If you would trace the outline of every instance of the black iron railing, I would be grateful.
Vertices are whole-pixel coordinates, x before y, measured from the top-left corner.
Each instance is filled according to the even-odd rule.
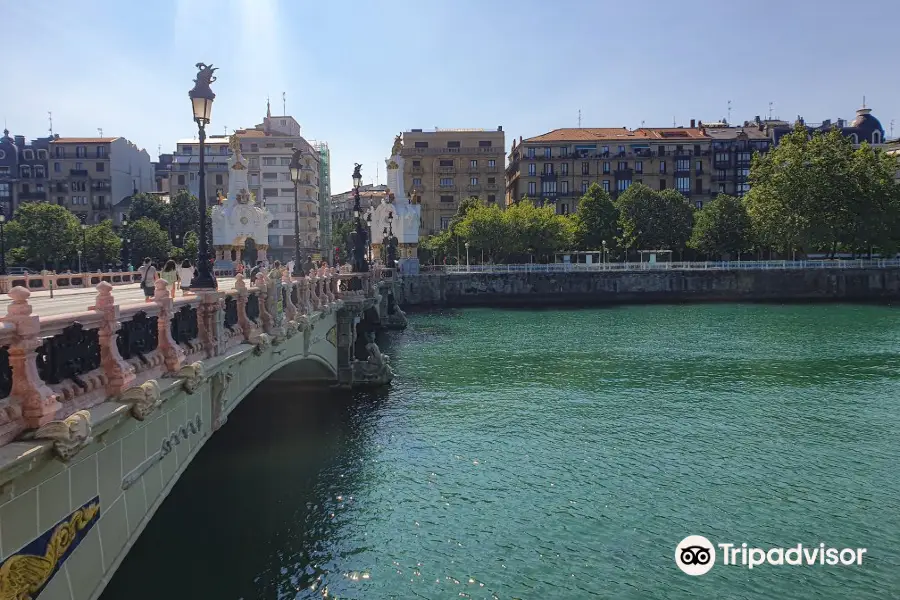
[[[225,305],[224,324],[226,328],[232,329],[238,324],[238,319],[237,300],[232,296],[227,296],[225,300]]]
[[[250,321],[257,322],[260,316],[259,297],[257,293],[251,293],[248,297],[246,308],[247,317]]]
[[[148,362],[145,355],[158,348],[158,316],[148,317],[146,312],[142,311],[135,314],[130,321],[123,322],[118,333],[117,346],[121,356],[126,360],[136,356],[144,363]]]
[[[97,329],[85,329],[81,323],[75,322],[60,333],[44,340],[43,344],[37,349],[37,368],[40,376],[46,383],[57,384],[66,379],[70,379],[83,388],[87,387],[80,376],[97,368],[101,365],[99,334]]]
[[[184,305],[177,311],[171,319],[171,334],[173,339],[176,343],[185,344],[198,337],[199,333],[197,315],[197,309],[189,305]]]

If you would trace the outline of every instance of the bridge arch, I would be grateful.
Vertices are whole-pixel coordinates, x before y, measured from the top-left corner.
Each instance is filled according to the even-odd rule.
[[[314,354],[304,354],[300,352],[290,356],[286,356],[281,360],[269,364],[266,369],[248,381],[236,395],[229,408],[229,412],[262,383],[275,375],[277,381],[295,381],[299,383],[311,383],[336,382],[338,378],[336,368],[324,357]]]

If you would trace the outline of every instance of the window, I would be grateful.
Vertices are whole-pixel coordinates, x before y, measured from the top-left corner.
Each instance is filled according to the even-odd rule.
[[[658,147],[658,156],[665,156],[665,146],[663,145]]]
[[[561,174],[565,176],[566,175],[568,175],[568,163],[563,163],[559,166],[561,166]]]
[[[249,162],[249,166],[252,168],[259,168],[259,161],[258,157],[251,157]]]
[[[413,183],[413,187],[418,187],[422,185],[422,181],[421,178],[413,178],[412,183]]]
[[[496,161],[493,159],[489,159],[488,162],[488,167],[491,168],[495,168],[496,166]]]
[[[555,195],[557,191],[557,181],[546,181],[542,183],[542,195]]]
[[[530,158],[534,158],[535,156],[535,149],[533,148],[528,148],[527,151],[527,157]]]
[[[413,161],[412,162],[412,166],[415,167],[421,167],[421,161],[419,160],[415,160]]]
[[[470,180],[470,185],[474,186],[478,185],[478,178],[476,177],[471,177]]]
[[[494,177],[488,177],[487,180],[487,184],[491,185],[496,184],[496,178]]]
[[[77,192],[82,192],[86,191],[87,187],[87,182],[83,181],[75,181],[70,184],[70,190]]]
[[[294,192],[293,188],[282,188],[279,190],[281,196],[292,197]]]
[[[178,175],[178,185],[185,185],[185,176],[183,175]]]
[[[96,149],[96,157],[99,158],[105,158],[107,155],[107,150],[105,146],[97,146]]]
[[[254,153],[259,151],[259,147],[258,144],[252,143],[250,147],[252,153],[253,151]]]
[[[698,160],[696,161],[695,162],[695,169],[696,173],[702,173],[703,169],[702,160]]]
[[[675,180],[675,186],[676,190],[682,193],[686,193],[690,192],[691,186],[690,177],[677,177]]]
[[[86,147],[84,146],[77,146],[76,149],[76,157],[79,158],[85,158],[87,153],[86,152]]]
[[[34,159],[34,154],[33,150],[31,150],[27,149],[23,151],[23,155],[24,159],[29,161]]]
[[[590,171],[589,166],[590,168],[590,163],[586,161],[582,162],[582,174],[585,175],[589,175]]]
[[[553,164],[551,163],[544,163],[543,166],[543,173],[546,175],[552,175],[553,173]]]
[[[34,173],[36,178],[43,178],[46,176],[45,171],[45,169],[43,165],[35,165],[34,168]]]
[[[83,170],[83,163],[80,162],[76,162],[75,165],[75,170]]]
[[[489,194],[487,197],[487,201],[488,203],[492,203],[496,202],[496,196],[493,194]]]
[[[528,185],[528,195],[533,197],[536,193],[536,183],[534,182],[529,182]]]
[[[858,138],[856,133],[854,133],[850,135],[852,143],[855,145],[858,144]]]
[[[878,131],[876,131],[872,133],[872,140],[873,144],[880,144],[881,142],[881,133]]]
[[[582,194],[587,193],[588,188],[589,186],[589,182],[585,180],[582,180],[581,185],[581,190]],[[607,186],[608,188],[608,181],[606,181]]]
[[[737,170],[740,177],[749,177],[750,169],[748,168],[742,168]]]
[[[20,167],[20,176],[24,178],[30,178],[32,173],[31,171],[31,167],[28,165],[23,165],[21,166]]]
[[[428,148],[428,142],[415,142],[414,145],[415,148]]]
[[[620,154],[624,154],[625,152],[625,146],[621,145],[619,146],[618,147],[618,153]]]
[[[10,184],[8,183],[0,183],[0,197],[7,197],[11,196],[10,188]]]
[[[440,181],[440,186],[443,187],[449,187],[453,186],[453,178],[441,178]]]
[[[47,160],[48,156],[48,154],[47,150],[43,149],[39,149],[37,152],[38,159],[41,160]]]
[[[665,174],[666,172],[666,162],[664,161],[660,161],[659,169],[659,173],[661,174]]]
[[[632,183],[630,179],[622,179],[617,181],[617,192],[623,192],[628,189],[628,188]]]
[[[660,179],[659,182],[659,190],[665,190],[666,188],[666,180],[664,179]]]
[[[544,157],[547,158],[551,158],[552,155],[550,147],[546,147],[544,150]]]
[[[690,170],[690,159],[676,159],[675,171],[681,172]]]
[[[699,144],[695,144],[694,147],[694,155],[699,156],[701,153],[701,145]]]
[[[627,161],[621,161],[619,162],[618,163],[618,170],[623,171],[621,170],[626,170],[628,169],[628,165]]]
[[[56,146],[55,149],[55,157],[58,158],[65,158],[65,148],[61,146]]]
[[[458,141],[448,141],[447,144],[447,148],[458,149],[460,148],[460,142]]]
[[[741,195],[742,195],[750,190],[750,184],[748,183],[740,183],[736,185],[736,190],[740,196]]]
[[[726,187],[728,187],[724,184],[719,184],[719,193],[721,194],[725,194],[726,192]]]
[[[58,196],[57,199],[57,204],[62,206],[63,205],[65,204],[65,196]]]
[[[222,185],[223,183],[223,175],[219,174],[216,174],[215,179],[216,186],[217,185]]]
[[[740,152],[742,153],[738,153],[737,157],[739,162],[750,162],[751,158],[751,153],[749,152]]]
[[[559,150],[559,156],[562,157],[566,157],[568,154],[568,148],[566,147],[560,147]]]
[[[454,201],[454,196],[450,195],[441,195],[440,198],[440,202],[445,203],[453,203]]]
[[[565,215],[569,214],[569,207],[568,203],[561,203],[559,206],[559,214]]]
[[[453,160],[440,160],[439,165],[441,167],[453,167],[454,165]]]
[[[702,193],[703,187],[703,182],[702,178],[696,178],[695,181],[695,193],[700,194]]]
[[[492,142],[489,140],[485,141],[479,141],[479,147],[486,147],[488,148],[492,147]]]
[[[101,172],[105,171],[105,163],[101,162],[96,162],[95,167],[97,172]]]
[[[263,157],[262,162],[263,166],[275,166],[277,161],[278,160],[274,157]]]
[[[535,176],[536,174],[536,167],[535,163],[530,163],[528,166],[528,172],[529,176]]]
[[[26,183],[22,183],[21,190],[23,194],[29,194],[30,192],[30,185]]]
[[[610,161],[609,163],[608,161],[603,163],[602,171],[605,175],[610,173]]]
[[[98,204],[98,208],[105,208],[105,201],[106,199],[104,195],[97,195],[96,198]]]
[[[8,175],[11,169],[7,166],[0,166],[0,174],[4,175]]]
[[[283,166],[290,166],[291,161],[291,157],[281,157],[280,160],[280,165]]]
[[[265,198],[274,197],[278,196],[278,189],[276,188],[264,188],[263,191],[263,197]]]
[[[699,200],[695,202],[695,205],[697,209],[702,209],[703,205],[703,202]]]
[[[442,230],[446,230],[449,226],[450,225],[451,217],[447,216],[442,216],[440,219],[440,226]]]
[[[717,152],[714,158],[715,162],[726,163],[730,161],[730,157],[729,153],[725,152]]]
[[[560,193],[566,196],[569,192],[569,185],[568,187],[569,182],[567,181],[561,181],[560,184]]]
[[[61,163],[57,162],[54,162],[54,166],[53,168],[55,173],[60,173],[62,170]]]
[[[470,168],[475,169],[476,169],[478,165],[478,161],[476,160],[470,160]]]

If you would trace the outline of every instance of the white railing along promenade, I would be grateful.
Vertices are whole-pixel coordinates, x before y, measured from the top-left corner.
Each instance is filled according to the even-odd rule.
[[[465,273],[558,272],[606,272],[639,271],[750,270],[825,269],[869,269],[900,268],[900,259],[860,259],[858,260],[785,260],[763,261],[705,261],[683,262],[659,262],[655,263],[643,262],[578,263],[522,264],[460,265],[442,265],[423,267],[424,272],[442,272],[454,274]]]

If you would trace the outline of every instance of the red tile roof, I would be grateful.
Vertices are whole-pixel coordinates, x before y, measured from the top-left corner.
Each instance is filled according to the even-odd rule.
[[[68,138],[61,137],[51,140],[51,143],[109,143],[119,138],[117,137],[106,137]]]
[[[639,132],[645,137],[652,139],[666,140],[689,139],[697,139],[701,140],[710,138],[700,128],[688,128],[678,127],[676,128],[641,128],[635,131],[635,134]]]
[[[646,137],[640,130],[633,132],[624,127],[619,128],[565,128],[557,129],[541,135],[523,140],[523,143],[560,142],[583,141],[595,141],[606,140],[611,141],[632,139]]]

